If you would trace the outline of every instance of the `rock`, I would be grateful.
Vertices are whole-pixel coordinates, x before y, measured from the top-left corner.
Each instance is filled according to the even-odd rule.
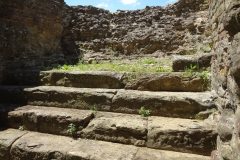
[[[138,148],[134,146],[118,144],[106,142],[102,142],[97,140],[80,140],[82,141],[78,141],[77,145],[70,149],[68,153],[67,154],[66,159],[69,160],[81,159],[100,160],[104,159],[105,160],[120,159],[129,160],[133,159],[133,158],[138,150]]]
[[[210,160],[210,157],[206,156],[197,155],[193,154],[189,154],[185,153],[176,152],[156,150],[145,148],[140,148],[137,153],[133,160],[166,160]]]
[[[62,135],[69,135],[67,132],[68,127],[71,123],[74,124],[77,131],[81,131],[83,128],[87,126],[87,125],[93,117],[92,113],[89,109],[88,111],[84,110],[71,109],[61,108],[50,107],[36,106],[24,106],[16,109],[15,110],[8,113],[8,127],[16,128],[16,129],[23,125],[27,130],[53,134]],[[76,134],[73,135],[76,136]]]
[[[125,144],[129,144],[139,146],[146,146],[147,134],[147,118],[144,118],[139,115],[132,115],[115,113],[99,112],[101,113],[97,113],[97,115],[82,132],[82,136],[83,138],[108,141],[120,143]]]
[[[195,115],[201,111],[206,110],[213,107],[214,109],[216,97],[209,93],[205,93],[171,92],[153,92],[143,91],[119,90],[113,99],[113,104],[112,111],[116,112],[129,113],[134,113],[138,114],[138,110],[143,106],[147,109],[151,111],[151,115],[154,116],[177,117],[186,118],[195,117]]]
[[[26,131],[23,131],[11,129],[6,130],[2,128],[0,130],[0,160],[9,160],[10,158],[10,150],[14,142],[21,137],[27,133]]]
[[[21,1],[13,1],[11,2],[3,1],[0,3],[0,7],[3,8],[0,13],[0,22],[1,20],[0,29],[0,46],[1,50],[0,55],[4,57],[0,59],[0,68],[3,67],[4,71],[10,69],[28,68],[32,68],[44,65],[57,64],[58,60],[62,58],[62,50],[60,45],[62,37],[62,33],[64,29],[64,23],[68,23],[69,19],[67,20],[66,16],[68,7],[64,1],[60,0],[42,1],[37,0],[33,2],[29,1],[19,2]]]
[[[119,89],[124,87],[124,73],[111,72],[103,71],[90,71],[84,72],[74,71],[68,72],[60,71],[58,72],[50,71],[48,72],[42,72],[40,73],[40,77],[42,85],[46,84],[47,85],[52,85],[69,87],[88,88],[104,88],[115,89]]]
[[[194,66],[196,65],[199,69],[204,67],[205,68],[210,67],[211,65],[211,60],[213,55],[211,54],[205,54],[207,55],[202,55],[197,57],[195,56],[174,56],[173,61],[172,67],[174,72],[180,71],[184,71],[186,68],[190,68],[190,65]]]
[[[231,140],[232,138],[233,131],[235,120],[233,116],[233,114],[231,110],[225,110],[222,114],[217,127],[217,131],[222,141],[226,142],[227,141]]]
[[[158,116],[165,116],[187,118],[193,117],[200,112],[205,111],[209,109],[216,108],[215,103],[217,98],[215,94],[208,92],[204,93],[178,92],[158,92],[140,91],[117,89],[103,89],[81,88],[74,88],[54,86],[25,87],[23,86],[18,87],[14,86],[0,86],[0,96],[4,97],[4,99],[0,99],[0,102],[4,103],[8,103],[12,102],[12,94],[16,97],[13,102],[20,104],[27,104],[41,106],[53,106],[67,108],[89,109],[94,106],[99,110],[106,111],[128,113],[138,114],[139,109],[144,106],[151,111],[151,115]]]
[[[215,130],[216,126],[213,121],[209,123],[207,122],[194,120],[180,119],[174,118],[150,117],[148,124],[148,138],[147,147],[152,148],[158,149],[171,150],[181,152],[193,153],[205,155],[209,155],[209,151],[213,149],[212,141],[216,141],[217,134]]]
[[[64,160],[67,153],[67,152],[77,144],[77,141],[73,139],[68,137],[64,137],[47,134],[46,134],[31,132],[16,141],[13,145],[10,152],[11,159],[22,159],[20,160],[27,159],[34,159],[38,160],[47,159],[53,159]]]
[[[127,83],[125,89],[132,89],[150,91],[182,91],[199,92],[203,91],[207,89],[207,81],[205,81],[199,77],[193,76],[188,77],[184,76],[183,77],[183,73],[176,73],[172,72],[174,73],[157,73],[149,75],[143,76]]]

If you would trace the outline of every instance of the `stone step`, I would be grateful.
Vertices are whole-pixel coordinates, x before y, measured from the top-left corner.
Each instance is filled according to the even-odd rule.
[[[41,86],[37,87],[19,86],[0,86],[0,103],[9,103],[24,104],[44,106],[52,106],[65,108],[90,109],[94,107],[101,111],[116,112],[135,114],[139,114],[140,108],[144,106],[146,110],[150,110],[152,116],[165,116],[170,117],[191,118],[196,116],[196,114],[200,114],[204,118],[211,114],[211,110],[216,107],[215,102],[217,97],[214,93],[208,92],[200,93],[202,92],[158,92],[140,91],[119,89],[103,89],[81,88],[77,88],[53,86]]]
[[[131,73],[119,72],[97,71],[84,71],[86,72],[78,71],[18,71],[16,72],[9,72],[5,77],[2,84],[21,85],[32,85],[55,86],[75,87],[82,88],[96,88],[119,89],[130,89],[134,90],[157,91],[179,91],[200,92],[205,91],[209,88],[209,84],[208,80],[204,80],[198,76],[184,76],[183,73],[178,72],[168,73]]]
[[[5,160],[16,159],[21,160],[42,159],[61,159],[74,160],[78,159],[91,160],[113,160],[117,159],[130,160],[211,160],[210,156],[202,156],[200,155],[183,153],[168,151],[151,149],[142,147],[138,147],[130,145],[126,145],[95,140],[78,139],[74,139],[69,137],[59,136],[34,132],[25,131],[21,131],[13,129],[6,129],[8,130],[1,129],[0,134],[0,160]]]
[[[135,115],[106,112],[97,112],[94,119],[91,111],[71,109],[39,106],[22,106],[8,113],[8,124],[6,126],[13,128],[19,128],[19,126],[24,126],[27,130],[60,135],[72,135],[67,132],[69,123],[75,124],[76,133],[74,132],[73,136],[89,139],[106,141],[118,143],[158,149],[170,150],[174,151],[192,153],[205,155],[209,155],[211,150],[213,149],[213,144],[216,140],[216,127],[214,121],[204,120],[206,121],[174,118],[158,117],[150,116],[152,117],[143,117],[139,115]]]
[[[87,127],[82,130],[81,137],[89,139],[94,139],[107,141],[144,147],[167,150],[190,153],[200,154],[205,155],[209,155],[214,148],[213,144],[216,140],[217,135],[215,122],[207,120],[203,121],[199,120],[193,120],[176,118],[160,117],[151,116],[149,117],[143,117],[139,115],[132,115],[117,113],[103,112],[99,112],[93,120],[89,123]]]
[[[67,131],[68,129],[69,124],[73,123],[78,131],[80,132],[83,128],[87,126],[90,121],[90,120],[94,118],[92,111],[88,110],[83,110],[63,108],[37,106],[33,106],[29,105],[14,108],[14,105],[7,105],[1,104],[0,107],[3,108],[3,106],[7,110],[9,110],[7,114],[7,116],[3,116],[8,118],[3,121],[7,123],[2,125],[5,126],[17,129],[21,126],[23,126],[28,130],[41,132],[46,133],[61,135],[69,135]]]
[[[172,68],[174,72],[184,71],[185,69],[190,67],[190,65],[194,66],[195,64],[199,69],[204,68],[206,68],[211,66],[211,60],[214,55],[215,54],[203,54],[201,55],[187,55],[189,56],[183,55],[174,55],[173,58]]]

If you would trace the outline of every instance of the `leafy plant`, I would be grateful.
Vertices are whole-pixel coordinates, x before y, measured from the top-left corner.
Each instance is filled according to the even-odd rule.
[[[144,106],[140,108],[139,113],[140,114],[144,117],[146,117],[150,115],[150,110],[146,110],[144,107]]]
[[[208,81],[209,79],[210,67],[206,68],[208,69],[203,70],[203,71],[198,73],[198,76],[205,81]]]
[[[162,67],[158,67],[155,71],[156,72],[172,72],[172,70],[170,69],[166,69]]]
[[[91,109],[90,109],[93,115],[96,116],[97,112],[97,107],[93,106],[95,107],[91,107]]]
[[[27,129],[24,125],[20,126],[19,125],[19,130],[23,131]]]
[[[190,64],[190,65],[189,69],[188,67],[185,67],[183,74],[183,76],[193,76],[197,74],[195,71],[196,68],[197,70],[197,66],[195,65]]]
[[[64,65],[59,68],[62,70],[72,70],[73,68],[73,66],[64,64]]]
[[[76,132],[76,128],[74,124],[72,123],[70,124],[69,124],[68,128],[67,133],[73,136]]]

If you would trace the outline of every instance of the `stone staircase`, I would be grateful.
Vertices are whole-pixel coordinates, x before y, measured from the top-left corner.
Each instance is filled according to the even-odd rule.
[[[205,82],[200,78],[196,76],[184,77],[181,72],[165,73],[135,73],[94,71],[90,72],[66,71],[40,71],[24,71],[10,72],[5,81],[5,85],[0,86],[0,119],[2,128],[0,132],[0,160],[17,159],[25,160],[60,159],[74,160],[78,159],[101,160],[105,159],[112,160],[118,159],[129,160],[210,160],[210,153],[214,149],[217,135],[215,122],[207,117],[213,113],[217,96],[213,93],[208,91]],[[150,116],[146,117],[139,115],[139,111],[142,107],[150,111]],[[74,124],[76,131],[70,136],[68,130],[70,124]],[[19,126],[26,130],[22,131],[18,130]]]

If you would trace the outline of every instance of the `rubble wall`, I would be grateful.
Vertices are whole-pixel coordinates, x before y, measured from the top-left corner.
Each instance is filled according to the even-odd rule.
[[[64,0],[24,0],[1,0],[0,3],[0,81],[1,81],[5,71],[11,69],[33,68],[37,66],[47,66],[51,64],[61,63],[65,63],[64,56],[60,45],[62,37],[63,27],[68,25],[69,20],[67,19],[66,12],[68,6],[65,4]]]
[[[217,152],[213,152],[212,155],[213,159],[226,160],[240,160],[240,141],[239,137],[240,129],[240,89],[239,91],[240,83],[240,0],[211,0],[209,10],[210,16],[209,26],[208,24],[207,30],[212,32],[209,34],[213,40],[213,51],[215,55],[212,62],[212,86],[219,96],[218,107],[221,115],[219,119],[217,130],[219,135],[217,141]]]

